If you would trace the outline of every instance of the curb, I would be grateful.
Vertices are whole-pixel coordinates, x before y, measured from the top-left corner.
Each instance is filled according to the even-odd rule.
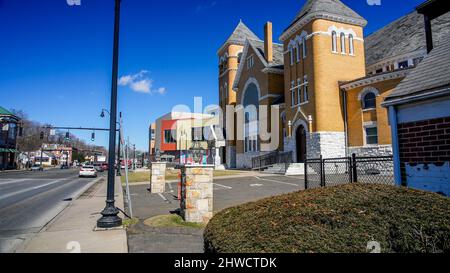
[[[34,233],[21,244],[14,252],[15,253],[21,253],[26,247],[31,240],[33,240],[36,235],[46,231],[74,202],[76,200],[89,189],[98,182],[105,177],[99,177],[97,178],[74,194],[74,196],[70,202],[67,202],[67,205],[57,214],[44,225],[39,231]]]

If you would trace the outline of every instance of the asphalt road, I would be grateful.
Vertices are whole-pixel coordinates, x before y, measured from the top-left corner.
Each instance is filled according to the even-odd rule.
[[[78,178],[78,169],[64,170],[55,169],[42,172],[33,172],[29,171],[0,173],[0,252],[13,252],[27,239],[41,230],[69,204],[70,198],[74,198],[87,188],[96,179],[90,178]]]
[[[304,183],[303,176],[265,176],[263,177],[255,176],[237,178],[219,179],[214,180],[214,188],[213,207],[215,212],[234,206],[258,200],[269,197],[302,190],[304,189]],[[131,231],[128,231],[128,244],[130,253],[203,253],[203,231],[195,229],[166,229],[150,228],[143,225],[141,221],[137,226],[133,227]],[[177,183],[168,183],[164,194],[151,194],[147,191],[148,185],[131,186],[130,188],[134,217],[144,220],[159,215],[166,215],[180,207],[179,201],[175,200],[174,195],[177,195]]]

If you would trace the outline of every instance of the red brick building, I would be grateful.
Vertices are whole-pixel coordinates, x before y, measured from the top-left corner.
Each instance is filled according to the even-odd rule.
[[[446,37],[440,45],[433,49],[433,45],[430,20],[438,17],[450,11],[449,3],[442,0],[429,1],[417,8],[418,12],[424,14],[427,42],[427,48],[430,53],[394,90],[386,99],[383,105],[389,109],[394,155],[394,171],[397,184],[413,188],[437,192],[450,197],[450,53],[450,37]]]

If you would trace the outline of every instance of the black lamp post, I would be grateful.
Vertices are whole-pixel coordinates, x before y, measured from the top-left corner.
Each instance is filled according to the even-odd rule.
[[[113,167],[115,164],[115,157],[116,133],[117,103],[118,76],[119,54],[119,40],[120,18],[120,6],[121,0],[115,0],[115,12],[114,35],[113,57],[112,82],[110,114],[109,148],[108,162],[109,164],[108,173],[106,208],[101,212],[102,216],[97,222],[97,228],[112,228],[122,226],[122,220],[118,215],[119,211],[115,206],[115,172]]]
[[[120,129],[121,123],[119,122],[116,123],[119,125],[118,135],[119,134],[118,138],[118,142],[117,161],[117,176],[121,176],[122,175],[121,172],[121,130]],[[109,114],[110,116],[110,112],[108,110],[104,109],[103,108],[100,117],[102,118],[106,117],[105,112]],[[123,119],[122,118],[122,112],[120,112],[119,115],[119,120]]]

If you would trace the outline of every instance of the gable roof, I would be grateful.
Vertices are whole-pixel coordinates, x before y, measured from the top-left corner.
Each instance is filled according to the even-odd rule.
[[[14,114],[6,109],[0,106],[0,115],[5,115],[14,116]]]
[[[273,43],[273,62],[267,62],[264,51],[264,41],[260,40],[250,40],[249,38],[246,42],[242,56],[242,60],[246,60],[247,58],[249,48],[253,49],[258,57],[259,60],[261,61],[265,68],[279,69],[282,70],[284,69],[284,64],[283,45],[281,44]],[[241,61],[233,84],[233,89],[237,88],[237,86],[240,80],[245,61]]]
[[[363,26],[367,25],[367,21],[361,16],[353,10],[339,0],[308,0],[306,3],[297,15],[294,20],[291,24],[285,31],[286,32],[302,20],[306,21],[303,25],[307,23],[313,19],[324,19],[339,22],[347,23],[356,25]],[[286,36],[283,33],[282,37]]]
[[[383,60],[421,50],[426,50],[426,42],[423,16],[415,11],[400,18],[374,33],[365,38],[365,45],[366,65],[369,66],[379,62]],[[450,34],[450,12],[432,21],[433,37],[434,44],[438,45],[441,43],[442,39]]]
[[[234,30],[233,32],[220,48],[218,52],[222,50],[224,46],[231,44],[241,45],[244,46],[247,39],[259,40],[258,36],[247,27],[241,20]]]
[[[450,38],[448,37],[442,41],[441,45],[432,50],[428,56],[401,82],[385,100],[383,104],[385,106],[400,104],[413,97],[421,96],[422,97],[428,97],[436,95],[450,94],[450,59],[449,55],[450,49]]]
[[[283,49],[283,45],[281,44],[273,43],[273,62],[268,63],[265,55],[264,42],[265,41],[257,40],[248,40],[249,43],[254,49],[258,54],[266,68],[278,68],[283,69],[284,61]]]

